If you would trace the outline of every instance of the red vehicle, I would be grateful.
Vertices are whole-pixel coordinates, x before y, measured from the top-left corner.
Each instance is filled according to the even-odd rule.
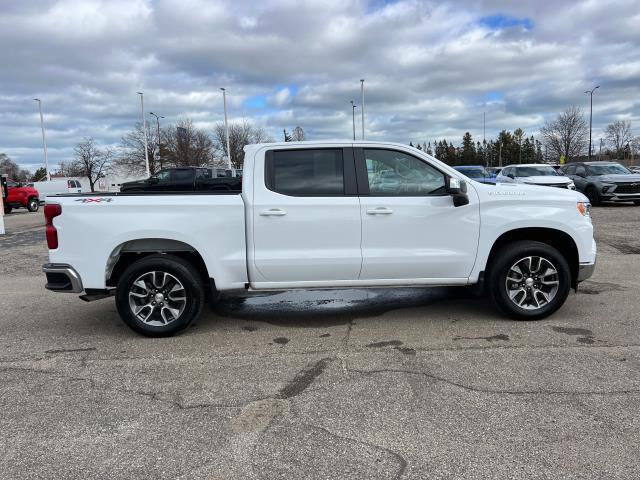
[[[39,208],[39,193],[34,187],[25,186],[21,183],[11,180],[7,180],[8,193],[7,197],[3,199],[4,203],[4,213],[7,214],[11,212],[13,208],[26,208],[31,212],[36,212]]]

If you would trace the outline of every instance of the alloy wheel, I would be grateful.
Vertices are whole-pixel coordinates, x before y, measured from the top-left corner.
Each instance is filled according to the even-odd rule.
[[[186,290],[180,281],[174,276],[169,273],[161,271],[150,271],[139,276],[131,285],[129,292],[129,306],[134,316],[145,324],[153,326],[165,326],[177,320],[182,314],[186,305]]]
[[[528,310],[537,310],[549,304],[556,295],[559,285],[559,275],[557,270],[553,263],[544,257],[536,256],[529,256],[520,259],[512,265],[507,274],[506,281],[506,290],[509,298],[516,306]]]

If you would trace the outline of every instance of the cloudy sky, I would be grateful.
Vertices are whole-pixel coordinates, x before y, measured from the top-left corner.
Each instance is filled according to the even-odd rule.
[[[227,87],[230,119],[246,118],[264,127],[275,138],[281,139],[281,129],[302,126],[310,139],[351,137],[351,98],[359,104],[360,78],[366,78],[367,138],[403,142],[449,138],[457,145],[465,130],[482,139],[482,115],[485,111],[487,138],[504,129],[523,128],[527,134],[535,134],[546,120],[571,104],[582,105],[588,115],[587,87],[601,86],[594,96],[594,138],[599,140],[603,126],[616,119],[631,120],[636,135],[640,134],[640,1],[471,1],[437,2],[422,1],[274,0],[251,1],[231,0],[1,0],[0,5],[0,149],[26,168],[35,169],[44,162],[35,96],[43,100],[51,165],[70,157],[74,143],[89,135],[104,145],[115,145],[140,117],[138,91],[145,92],[145,107],[171,120],[189,117],[200,127],[210,128],[223,117],[221,86]]]

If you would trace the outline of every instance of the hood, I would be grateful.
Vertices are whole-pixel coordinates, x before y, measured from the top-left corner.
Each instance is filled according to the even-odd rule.
[[[532,185],[521,183],[498,183],[494,185],[484,184],[478,185],[476,189],[481,190],[493,199],[508,200],[539,201],[550,202],[564,201],[579,202],[588,202],[587,197],[581,193],[575,190],[560,188],[547,188],[543,189],[536,185]]]
[[[529,177],[521,177],[516,180],[521,183],[542,185],[567,184],[573,182],[570,178],[563,176],[531,176]]]
[[[631,183],[640,182],[640,174],[610,174],[608,175],[592,176],[600,181],[614,183]]]

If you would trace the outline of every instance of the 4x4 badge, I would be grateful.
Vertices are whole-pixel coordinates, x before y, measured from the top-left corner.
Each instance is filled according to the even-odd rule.
[[[88,203],[95,203],[110,202],[114,199],[112,198],[99,197],[97,198],[86,198],[78,199],[74,200],[77,202]]]

